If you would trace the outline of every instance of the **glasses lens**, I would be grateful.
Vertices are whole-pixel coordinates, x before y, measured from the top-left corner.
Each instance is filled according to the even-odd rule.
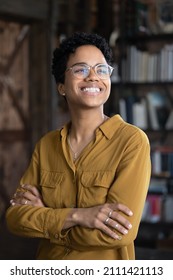
[[[112,72],[111,67],[108,65],[102,64],[100,64],[96,66],[96,72],[98,76],[102,79],[106,79],[110,77]]]
[[[79,78],[84,78],[88,76],[90,70],[89,69],[86,65],[78,64],[79,65],[74,65],[72,68],[72,69],[74,76],[75,76]]]
[[[90,73],[91,66],[90,66],[83,64],[75,64],[77,65],[73,65],[71,68],[67,69],[67,70],[71,69],[74,76],[80,79],[82,79],[88,77]],[[100,79],[107,79],[111,76],[113,69],[112,67],[106,64],[99,64],[94,67],[93,67],[96,74]]]

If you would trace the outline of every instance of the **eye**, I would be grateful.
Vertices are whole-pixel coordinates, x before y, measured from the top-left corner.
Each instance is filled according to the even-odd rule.
[[[85,66],[79,65],[77,65],[73,67],[74,74],[85,75],[88,73],[88,68]]]
[[[105,65],[98,65],[97,70],[97,74],[102,75],[108,75],[109,74],[109,70],[107,66]]]

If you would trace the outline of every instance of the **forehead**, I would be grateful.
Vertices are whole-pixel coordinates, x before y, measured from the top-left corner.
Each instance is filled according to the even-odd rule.
[[[99,63],[106,63],[106,60],[101,50],[94,46],[90,45],[85,45],[77,48],[74,53],[69,56],[68,65],[69,66],[73,65],[73,64],[82,62],[87,64],[93,66]]]

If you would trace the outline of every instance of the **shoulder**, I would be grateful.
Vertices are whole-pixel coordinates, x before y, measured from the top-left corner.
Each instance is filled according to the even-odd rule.
[[[35,148],[36,149],[44,149],[42,148],[50,149],[50,147],[54,147],[59,141],[60,143],[60,137],[61,133],[60,135],[61,130],[52,130],[54,131],[50,131],[40,138],[38,142],[36,143]]]
[[[39,142],[43,143],[49,141],[53,141],[55,139],[59,139],[60,137],[60,131],[62,130],[54,130],[52,131],[51,131],[47,133],[41,138]]]
[[[50,131],[43,136],[40,140],[41,141],[45,141],[60,137],[60,134],[61,130],[57,129],[55,130]]]
[[[132,142],[137,145],[141,145],[141,144],[145,143],[149,145],[149,141],[148,137],[144,131],[138,127],[129,123],[128,123],[122,119],[119,115],[115,115],[117,116],[114,116],[114,125],[116,128],[115,133],[115,137],[120,136],[123,142],[123,140],[128,143],[131,142]],[[117,125],[118,122],[118,127]]]
[[[144,131],[138,127],[133,125],[126,122],[123,122],[121,127],[123,135],[124,135],[129,138],[133,137],[134,138],[135,136],[136,141],[138,140],[140,142],[147,141],[148,143],[148,137]]]

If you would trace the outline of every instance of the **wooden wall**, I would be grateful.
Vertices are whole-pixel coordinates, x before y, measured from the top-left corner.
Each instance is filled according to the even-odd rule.
[[[37,19],[44,20],[48,18],[49,12],[49,3],[52,1],[46,0],[0,0],[0,10],[1,14],[2,14],[10,16],[10,15],[18,17],[24,17],[30,19]]]
[[[17,52],[13,54],[13,46],[9,52],[9,57],[2,52],[2,48],[8,50],[11,36],[9,32],[5,32],[5,27],[1,29],[3,39],[3,32],[9,36],[6,41],[0,42],[0,95],[1,99],[7,95],[13,95],[13,99],[8,102],[11,106],[6,115],[5,110],[5,101],[1,105],[0,118],[10,120],[10,128],[5,121],[0,127],[0,180],[1,184],[0,191],[0,218],[2,217],[6,208],[9,204],[9,201],[15,190],[20,178],[29,162],[31,154],[36,143],[39,138],[52,128],[52,96],[56,94],[52,89],[51,65],[52,47],[55,30],[56,14],[56,1],[40,0],[4,0],[0,0],[0,20],[7,22],[7,29],[9,22],[19,24],[19,30],[26,26],[29,31],[27,35],[27,40],[24,44],[28,46],[24,48],[16,48]],[[22,96],[27,96],[25,102],[22,106],[28,108],[24,114],[26,118],[26,122],[21,122],[20,116],[23,114],[23,109],[18,106],[21,102],[17,91],[10,92],[8,88],[7,90],[2,86],[6,78],[11,78],[17,82],[20,80],[21,85],[20,87]],[[7,72],[1,63],[4,58],[8,60],[12,70]],[[23,70],[19,63],[12,63],[21,59],[26,71],[26,75],[22,75]],[[20,40],[16,33],[15,43]],[[15,114],[16,121],[14,122],[13,114]],[[13,113],[10,117],[11,111]]]

